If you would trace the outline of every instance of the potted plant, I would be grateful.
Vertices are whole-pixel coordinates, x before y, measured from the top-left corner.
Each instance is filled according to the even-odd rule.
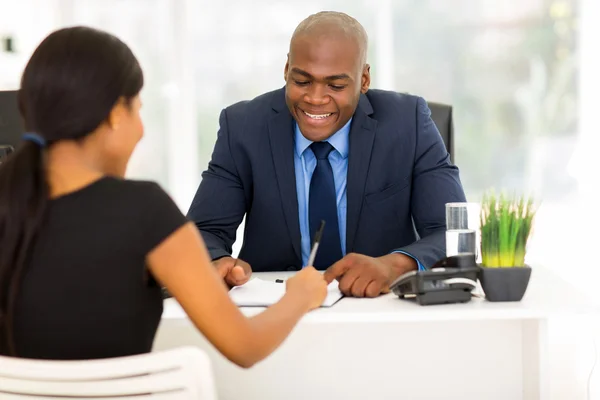
[[[492,192],[483,197],[480,214],[481,244],[481,261],[479,278],[487,300],[492,301],[520,301],[526,291],[531,273],[531,267],[525,264],[526,248],[536,211],[531,198],[527,199],[524,196],[509,198],[501,194],[499,198]]]

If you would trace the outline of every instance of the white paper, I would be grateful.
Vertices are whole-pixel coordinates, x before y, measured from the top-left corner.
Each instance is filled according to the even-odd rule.
[[[286,284],[272,281],[263,280],[259,278],[253,278],[245,284],[232,288],[229,293],[230,297],[235,304],[239,306],[243,306],[266,307],[274,304],[282,298],[286,290]],[[328,285],[328,293],[321,307],[330,307],[343,297],[338,287],[338,282],[335,280]]]

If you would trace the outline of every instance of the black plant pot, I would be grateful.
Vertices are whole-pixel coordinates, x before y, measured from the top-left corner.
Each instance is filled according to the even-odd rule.
[[[479,279],[487,300],[493,302],[500,302],[519,301],[523,298],[529,283],[531,272],[531,267],[527,266],[521,267],[497,268],[491,268],[480,266]]]

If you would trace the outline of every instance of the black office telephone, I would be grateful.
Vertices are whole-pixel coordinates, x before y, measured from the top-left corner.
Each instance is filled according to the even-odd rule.
[[[469,302],[472,296],[472,291],[476,286],[479,269],[476,263],[475,254],[462,254],[442,259],[426,271],[412,271],[402,275],[394,281],[390,287],[391,291],[403,299],[412,299],[421,305],[427,305]]]

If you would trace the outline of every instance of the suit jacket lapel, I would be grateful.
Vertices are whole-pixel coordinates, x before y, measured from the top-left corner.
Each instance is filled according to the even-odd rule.
[[[349,151],[347,179],[347,216],[346,239],[346,253],[352,252],[360,215],[363,203],[364,195],[377,123],[377,121],[368,116],[373,113],[372,107],[366,95],[362,94],[358,106],[354,115],[349,136]]]
[[[296,256],[301,260],[300,242],[301,243],[296,185],[295,169],[294,164],[294,152],[293,119],[287,107],[283,96],[284,92],[282,89],[282,96],[277,96],[276,102],[273,104],[273,108],[277,113],[270,119],[268,124],[271,149],[284,215]]]

